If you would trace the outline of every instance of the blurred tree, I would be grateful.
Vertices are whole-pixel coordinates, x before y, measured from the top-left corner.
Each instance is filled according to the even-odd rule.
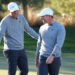
[[[1,2],[0,4],[0,11],[4,10],[2,8]]]
[[[75,0],[51,0],[51,6],[54,10],[59,12],[60,13],[68,13],[66,14],[74,13],[75,11]]]
[[[22,4],[24,16],[28,17],[26,16],[29,16],[27,14],[28,6],[32,8],[33,7],[35,9],[41,8],[43,5],[45,0],[15,0],[21,2]]]
[[[0,11],[4,10],[2,9],[1,0],[0,1]]]
[[[28,14],[27,16],[27,12],[28,8],[27,9],[28,6],[32,8],[32,7],[38,9],[36,8],[41,8],[43,5],[45,0],[0,0],[0,2],[6,4],[12,1],[18,2],[22,3],[23,11],[24,16],[27,18]]]

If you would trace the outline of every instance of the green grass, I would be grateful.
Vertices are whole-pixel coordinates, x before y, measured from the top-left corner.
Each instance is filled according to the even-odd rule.
[[[71,26],[73,27],[69,26],[67,27],[66,28],[66,37],[62,50],[64,51],[62,52],[75,53],[75,27]]]
[[[75,27],[66,27],[66,37],[64,45],[62,49],[62,65],[60,70],[60,74],[58,75],[75,75],[75,70],[74,72],[75,68]],[[25,34],[24,46],[25,46],[28,58],[29,70],[29,74],[27,75],[38,75],[36,74],[37,70],[35,66],[35,65],[34,61],[35,62],[34,58],[35,60],[35,56],[36,44],[37,40],[32,38],[27,34]],[[4,56],[3,55],[2,51],[3,49],[3,39],[0,45],[0,74],[3,75],[7,75],[7,69],[8,71],[7,66],[7,62]],[[36,32],[37,31],[38,33],[38,28],[34,28]],[[17,75],[18,75],[19,70],[18,72],[17,70]]]
[[[72,53],[63,53],[62,56],[62,64],[59,75],[75,75],[75,52],[74,54]],[[29,67],[29,74],[27,75],[37,75],[37,67],[36,69],[34,61],[35,57],[35,51],[27,51],[28,60],[29,62],[28,61]],[[8,70],[7,66],[7,62],[5,57],[3,55],[1,51],[0,54],[0,74],[3,75],[7,75],[7,70]],[[19,71],[19,69],[16,74],[17,75],[18,75]]]
[[[62,52],[65,53],[65,52],[68,53],[66,52],[71,53],[75,53],[75,27],[71,26],[73,27],[69,26],[64,28],[66,29],[66,38],[64,44],[62,48]],[[32,50],[30,49],[35,50],[36,48],[36,40],[32,39],[29,35],[26,34],[25,44],[24,42],[25,46],[25,48],[28,50]],[[38,28],[34,29],[38,32]],[[28,46],[29,44],[29,48]]]
[[[66,37],[62,50],[62,52],[67,52],[70,53],[68,52],[75,53],[75,27],[71,26],[67,26],[69,27],[66,27]],[[25,32],[25,36],[24,45],[28,52],[29,51],[35,51],[36,47],[36,42],[38,41],[32,38],[27,34]],[[4,49],[3,48],[3,39],[0,45],[0,50]],[[39,28],[33,28],[36,29],[34,30],[38,32],[39,30]]]

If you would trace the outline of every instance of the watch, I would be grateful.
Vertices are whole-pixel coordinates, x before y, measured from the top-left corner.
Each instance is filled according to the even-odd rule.
[[[52,56],[55,56],[55,54],[52,54]]]

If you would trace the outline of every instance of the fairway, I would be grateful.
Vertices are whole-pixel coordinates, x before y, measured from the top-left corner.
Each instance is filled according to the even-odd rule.
[[[0,74],[3,75],[8,75],[7,72],[7,70],[0,70]],[[35,72],[29,72],[28,75],[37,75],[37,73]],[[19,72],[17,70],[16,75],[19,75]],[[58,74],[61,75],[70,75],[70,74]],[[72,73],[71,75],[74,75]]]
[[[60,74],[58,75],[75,75],[75,53],[63,53],[62,56],[62,65],[60,70]],[[28,58],[28,60],[29,64],[28,62],[29,66],[29,71],[28,75],[37,75],[37,70],[35,66],[34,59],[34,53],[36,52],[27,52]],[[0,55],[0,75],[8,75],[7,62],[4,56],[2,55]],[[19,69],[16,73],[16,75],[19,75]],[[30,56],[30,54],[31,54],[31,55]],[[31,58],[31,56],[32,56],[32,57]]]
[[[59,75],[75,75],[75,37],[74,39],[75,35],[75,27],[68,27],[66,28],[67,34],[66,39],[64,45],[62,49],[62,63]],[[25,46],[28,59],[29,71],[28,75],[37,75],[37,68],[35,66],[35,57],[36,43],[38,41],[32,38],[26,34],[25,33],[24,46]],[[7,61],[3,54],[2,49],[3,51],[3,39],[2,42],[0,45],[0,75],[8,75]],[[16,74],[17,75],[19,75],[19,69]],[[37,27],[35,30],[38,31]]]
[[[6,70],[0,70],[0,74],[3,75],[8,75],[8,71]],[[29,72],[28,75],[36,75],[36,72]],[[19,75],[19,71],[18,72],[17,70],[16,75]]]

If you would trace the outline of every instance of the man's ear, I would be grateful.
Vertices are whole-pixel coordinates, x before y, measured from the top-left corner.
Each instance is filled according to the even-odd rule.
[[[10,13],[10,10],[7,11]]]

